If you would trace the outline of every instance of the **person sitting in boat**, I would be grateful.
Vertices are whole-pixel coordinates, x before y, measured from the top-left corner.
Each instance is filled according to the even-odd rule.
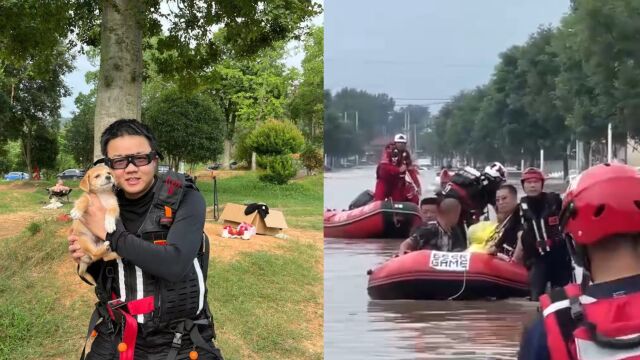
[[[438,210],[440,199],[436,197],[428,197],[421,200],[420,205],[420,211],[422,218],[424,224],[429,223],[427,222],[437,221]]]
[[[560,229],[559,218],[562,202],[560,195],[556,193],[543,191],[545,177],[539,169],[533,168],[528,168],[522,173],[521,182],[526,195],[521,199],[519,208],[523,230],[520,236],[520,240],[522,251],[523,262],[529,273],[529,278],[532,301],[537,301],[540,295],[544,293],[548,282],[553,287],[562,287],[568,284],[572,279],[572,266],[570,257]]]
[[[425,250],[424,249],[450,252],[453,251],[464,251],[467,247],[467,241],[465,231],[459,227],[458,221],[461,211],[461,207],[459,202],[453,199],[443,199],[438,208],[438,215],[436,221],[432,221],[422,225],[415,230],[412,235],[401,244],[399,250],[399,254],[402,255],[412,251]]]
[[[601,164],[589,168],[574,180],[565,193],[560,218],[560,226],[575,263],[584,268],[581,284],[573,284],[554,290],[540,297],[541,314],[524,330],[518,358],[526,360],[567,359],[637,359],[640,353],[640,261],[640,175],[634,167],[621,164]]]
[[[518,241],[518,233],[522,230],[522,226],[518,209],[518,202],[517,189],[512,184],[502,184],[496,194],[496,212],[498,224],[496,230],[492,236],[488,253],[494,255],[502,254],[508,258],[517,261],[521,260],[515,255],[520,253],[520,248],[517,249]]]
[[[506,181],[506,170],[500,163],[494,162],[486,167],[482,173],[471,167],[467,167],[457,172],[452,176],[450,181],[441,192],[440,196],[444,198],[451,198],[459,202],[462,206],[461,225],[468,227],[478,222],[480,218],[485,212],[488,205],[495,206],[495,199],[498,188]]]

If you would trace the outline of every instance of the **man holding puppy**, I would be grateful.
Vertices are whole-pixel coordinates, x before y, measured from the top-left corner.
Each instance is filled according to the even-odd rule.
[[[209,241],[203,232],[205,215],[205,201],[193,183],[180,174],[169,172],[160,176],[156,174],[158,159],[162,159],[155,137],[147,126],[136,120],[120,119],[106,128],[101,137],[101,150],[104,157],[103,162],[111,169],[116,181],[120,217],[115,231],[107,233],[104,226],[105,210],[98,201],[93,200],[80,221],[99,239],[109,241],[111,247],[122,259],[107,261],[99,260],[89,266],[88,271],[96,281],[96,294],[99,301],[90,321],[89,334],[94,330],[98,333],[85,359],[114,359],[118,357],[133,359],[182,359],[186,357],[219,360],[223,357],[213,343],[214,334],[212,317],[208,307],[206,282],[209,254]],[[84,255],[77,243],[77,237],[70,235],[69,239],[71,256],[77,263]]]

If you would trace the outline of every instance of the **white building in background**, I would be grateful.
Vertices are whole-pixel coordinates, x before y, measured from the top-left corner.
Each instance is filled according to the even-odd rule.
[[[638,142],[634,140],[629,139],[626,151],[627,164],[631,166],[640,167],[640,142]]]

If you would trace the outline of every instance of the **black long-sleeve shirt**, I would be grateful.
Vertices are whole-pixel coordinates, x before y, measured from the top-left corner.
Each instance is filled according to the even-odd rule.
[[[200,193],[186,187],[178,209],[175,213],[173,223],[169,230],[166,245],[157,245],[143,239],[135,234],[142,225],[151,205],[154,195],[153,186],[151,189],[141,197],[137,199],[127,199],[120,190],[117,194],[120,210],[120,219],[116,225],[116,230],[106,235],[106,240],[110,242],[111,249],[147,273],[171,282],[179,281],[189,269],[202,243],[202,233],[204,226],[206,210],[205,200]],[[98,261],[90,269],[92,275],[98,273]]]

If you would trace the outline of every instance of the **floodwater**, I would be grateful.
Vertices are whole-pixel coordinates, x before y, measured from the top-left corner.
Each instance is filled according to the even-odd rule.
[[[396,252],[401,240],[365,240],[325,239],[325,282],[325,309],[324,332],[325,359],[355,360],[360,359],[512,359],[516,357],[523,326],[536,315],[537,304],[523,299],[513,299],[494,301],[372,301],[367,294],[367,270],[374,268]],[[373,189],[375,182],[375,166],[325,173],[325,208],[344,209],[355,196],[367,188]],[[435,188],[435,172],[422,170],[421,177],[424,197]]]

